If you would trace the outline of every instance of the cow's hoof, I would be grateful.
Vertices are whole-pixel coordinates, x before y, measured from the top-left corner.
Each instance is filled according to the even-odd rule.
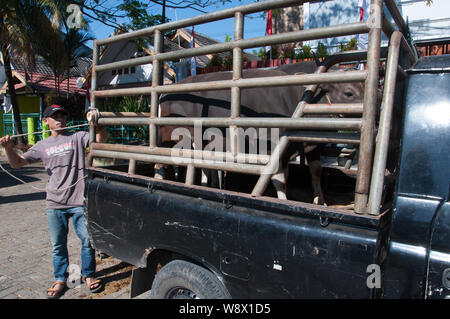
[[[319,199],[321,198],[319,196],[315,196],[313,200],[313,204],[318,205],[327,206],[327,205],[323,199]]]

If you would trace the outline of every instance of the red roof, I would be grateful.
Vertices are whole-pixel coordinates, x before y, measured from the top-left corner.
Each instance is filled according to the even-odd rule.
[[[17,84],[15,86],[16,91],[30,91],[34,93],[47,93],[51,91],[56,91],[55,80],[54,76],[52,75],[37,73],[28,73],[28,76],[26,76],[24,71],[15,70],[26,82],[26,84],[21,81]],[[74,93],[85,94],[86,90],[77,87],[77,77],[71,77],[68,81],[65,77],[59,84],[59,93],[67,93],[67,83],[69,80],[69,93]]]

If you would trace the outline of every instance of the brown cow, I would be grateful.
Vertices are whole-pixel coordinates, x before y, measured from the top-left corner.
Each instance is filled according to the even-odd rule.
[[[160,101],[160,117],[174,116],[181,117],[230,117],[230,90],[217,90],[215,91],[205,91],[180,94],[172,94],[162,95]],[[291,117],[304,91],[304,87],[292,86],[241,89],[241,117]],[[332,103],[357,103],[363,100],[363,84],[345,84],[327,85],[322,86],[322,93],[326,92]],[[282,66],[277,69],[266,69],[244,70],[242,78],[269,77],[300,73],[312,73],[315,69],[315,64],[308,62]],[[321,166],[320,161],[320,150],[314,145],[308,145],[304,151],[312,175],[314,194],[314,204],[325,204],[320,184]],[[231,80],[232,72],[216,72],[186,78],[179,83],[190,83],[227,80]],[[170,145],[178,142],[180,140],[172,140],[172,132],[177,127],[171,126],[160,127],[159,138],[160,145]],[[286,198],[285,194],[286,178],[282,170],[271,179],[280,198]],[[318,94],[322,99],[321,103],[329,103],[324,99],[323,94]],[[193,128],[189,127],[190,134],[194,134]]]

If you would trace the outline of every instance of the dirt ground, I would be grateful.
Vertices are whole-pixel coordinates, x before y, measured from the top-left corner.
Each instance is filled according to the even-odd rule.
[[[97,263],[97,277],[101,278],[104,285],[104,289],[100,292],[96,294],[90,294],[82,299],[95,299],[102,298],[120,291],[124,289],[128,291],[131,280],[131,274],[134,266],[118,260],[112,257],[101,258],[97,257],[96,259]]]

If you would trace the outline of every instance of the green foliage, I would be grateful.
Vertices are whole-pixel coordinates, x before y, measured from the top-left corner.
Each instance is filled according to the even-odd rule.
[[[319,41],[317,49],[316,54],[318,58],[324,58],[328,56],[329,55],[326,47],[323,43]]]
[[[339,51],[341,52],[345,51],[356,50],[358,47],[358,42],[356,38],[357,37],[355,37],[351,39],[351,40],[346,43],[340,43],[339,46]]]
[[[312,50],[310,46],[304,45],[303,45],[296,55],[296,59],[309,59],[313,58]]]
[[[282,48],[282,51],[280,55],[281,58],[286,59],[290,58],[291,59],[295,59],[296,57],[295,48],[293,46],[289,45],[290,46],[284,46],[286,47]]]
[[[97,108],[101,111],[114,112],[149,112],[149,106],[150,96],[125,96],[123,97],[116,97],[104,99]],[[148,126],[133,126],[117,125],[117,126],[108,126],[108,142],[129,143],[133,141],[148,141]]]
[[[265,59],[265,52],[263,48],[259,48],[259,50],[253,50],[252,53],[257,56],[261,59]]]
[[[120,10],[122,10],[131,21],[123,25],[128,29],[135,30],[144,28],[156,25],[161,24],[163,19],[162,15],[158,14],[154,15],[148,13],[148,4],[140,1],[134,0],[123,0],[122,4],[121,4],[116,7]],[[168,20],[166,17],[166,23]]]

